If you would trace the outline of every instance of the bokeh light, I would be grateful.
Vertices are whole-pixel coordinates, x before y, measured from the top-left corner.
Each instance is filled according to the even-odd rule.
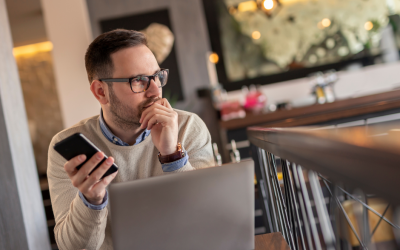
[[[370,21],[369,21],[365,23],[364,28],[368,31],[372,30],[374,26],[372,22]]]
[[[331,24],[331,20],[327,18],[324,18],[321,22],[322,26],[326,28],[330,26]]]
[[[211,53],[209,57],[209,61],[212,63],[217,64],[219,60],[219,57],[217,53],[213,52],[214,53]]]
[[[259,39],[261,37],[261,33],[258,31],[253,31],[252,34],[252,38],[255,40]]]
[[[270,10],[274,8],[274,1],[272,0],[265,0],[263,4],[264,8],[268,10]]]

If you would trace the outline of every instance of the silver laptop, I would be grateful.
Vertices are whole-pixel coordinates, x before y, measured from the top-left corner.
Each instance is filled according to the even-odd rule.
[[[121,183],[112,184],[109,189],[110,199],[113,243],[115,250],[130,250],[134,249],[157,250],[249,250],[254,249],[254,162],[249,160],[243,162],[186,172],[178,173]]]

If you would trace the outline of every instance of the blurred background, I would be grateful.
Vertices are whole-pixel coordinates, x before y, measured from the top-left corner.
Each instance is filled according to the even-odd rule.
[[[51,138],[58,132],[90,116],[99,115],[100,107],[90,91],[84,64],[84,54],[91,41],[104,32],[118,28],[141,30],[148,37],[149,45],[161,67],[170,69],[170,79],[163,91],[164,97],[168,98],[174,107],[198,114],[205,122],[211,133],[216,160],[222,164],[250,157],[249,142],[246,132],[247,127],[257,125],[290,127],[307,125],[340,126],[365,126],[368,119],[400,113],[400,103],[386,105],[388,101],[400,99],[400,0],[155,0],[4,0],[13,46],[13,55],[17,64],[34,156],[40,181],[51,240],[55,250],[56,246],[52,232],[54,225],[46,178],[47,152]],[[258,233],[265,233],[266,229],[261,223]],[[399,123],[394,123],[392,129],[396,129]],[[399,120],[400,116],[393,116],[393,120]]]
[[[150,46],[161,66],[170,69],[171,76],[163,94],[178,108],[197,113],[209,124],[214,120],[227,121],[245,117],[247,113],[265,114],[276,110],[299,107],[388,91],[400,87],[399,63],[400,35],[400,0],[338,0],[334,1],[312,0],[260,0],[248,1],[234,0],[140,1],[116,0],[90,1],[5,0],[14,48],[14,54],[18,67],[37,166],[40,174],[45,174],[48,144],[55,133],[87,117],[98,114],[99,106],[90,93],[85,71],[83,57],[88,44],[101,33],[117,28],[141,30],[147,34]],[[215,141],[220,141],[219,132],[210,127]],[[204,98],[210,90],[211,105]],[[249,93],[257,93],[253,99]]]

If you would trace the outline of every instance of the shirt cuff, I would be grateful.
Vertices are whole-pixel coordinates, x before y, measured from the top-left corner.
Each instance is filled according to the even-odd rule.
[[[161,164],[162,166],[162,170],[165,172],[172,172],[178,170],[187,164],[188,160],[188,155],[186,151],[184,151],[184,157],[180,159],[173,162]]]
[[[108,202],[108,193],[106,189],[106,193],[103,199],[103,200],[102,204],[98,205],[94,205],[88,202],[87,200],[81,192],[79,190],[79,196],[85,205],[86,206],[91,209],[96,210],[101,210],[105,208],[107,206]]]

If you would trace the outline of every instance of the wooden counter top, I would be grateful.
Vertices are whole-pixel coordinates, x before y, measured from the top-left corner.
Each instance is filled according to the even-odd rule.
[[[393,109],[400,108],[400,90],[393,90],[393,91],[355,98],[346,99],[320,105],[318,104],[306,107],[296,108],[289,110],[284,110],[263,114],[257,114],[247,113],[245,118],[219,122],[221,128],[228,130],[243,128],[256,125],[266,125],[276,127],[285,127],[300,126],[325,122],[340,119],[389,110]]]
[[[288,245],[284,239],[281,233],[270,233],[268,234],[264,234],[255,236],[255,250],[290,250],[289,246]]]
[[[352,127],[314,130],[310,127],[284,128],[276,128],[254,127],[247,128],[247,133],[249,140],[252,144],[284,159],[329,177],[332,182],[341,183],[347,187],[360,188],[366,193],[371,193],[386,200],[394,205],[400,204],[399,182],[400,170],[398,166],[400,161],[400,133],[398,122],[395,126],[389,122],[378,124],[368,129],[364,127]],[[376,135],[374,131],[386,131],[387,132]]]

